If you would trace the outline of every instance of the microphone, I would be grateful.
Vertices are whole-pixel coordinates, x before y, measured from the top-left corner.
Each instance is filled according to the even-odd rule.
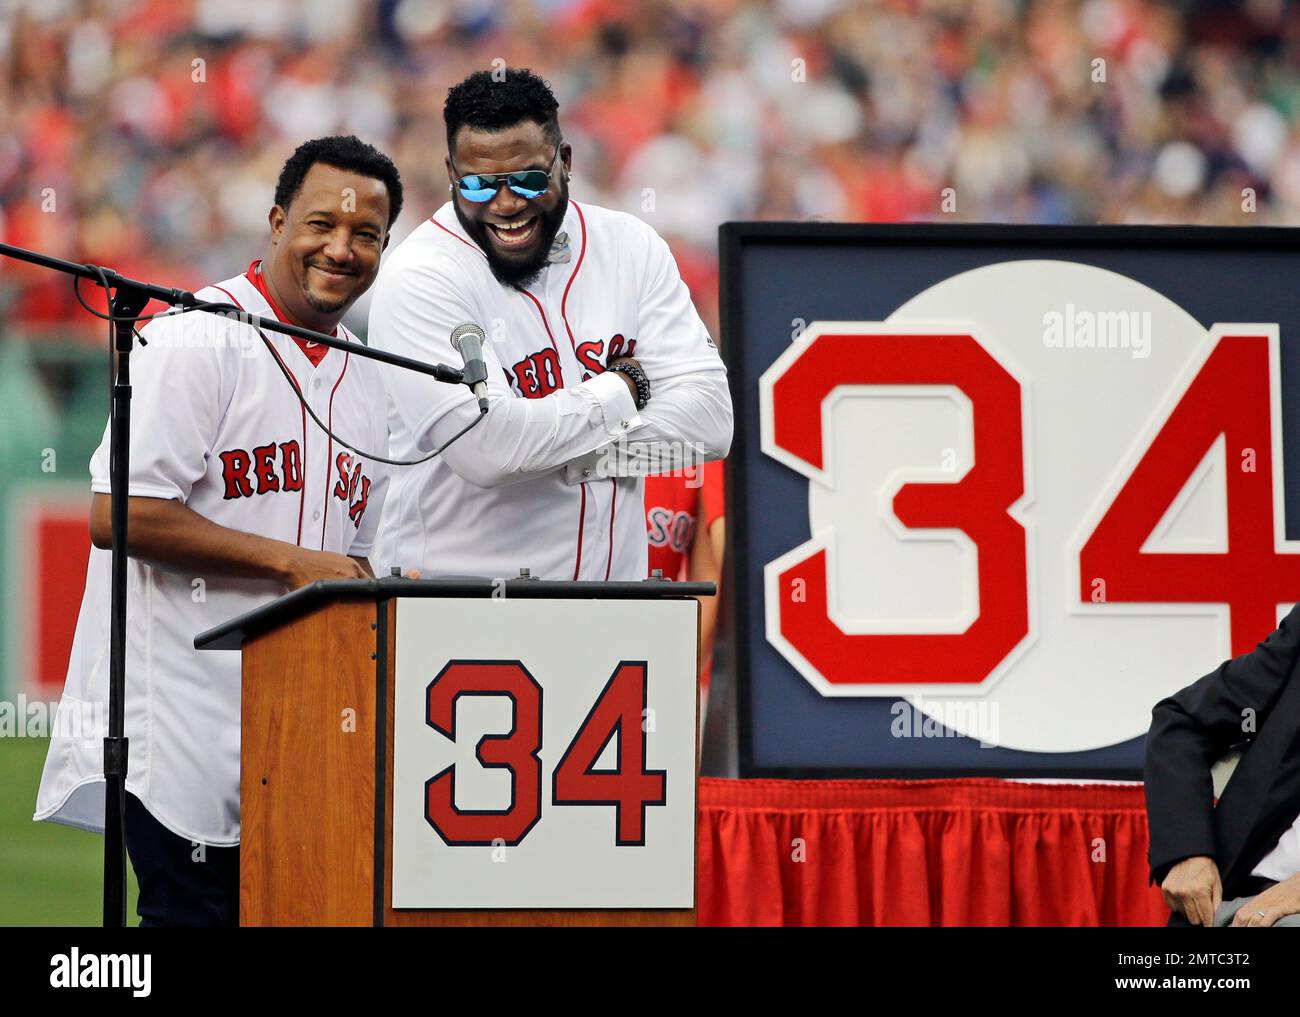
[[[451,346],[461,354],[465,366],[462,382],[471,388],[478,401],[480,413],[488,413],[487,373],[482,351],[485,340],[485,335],[481,327],[471,321],[457,326],[450,335]]]

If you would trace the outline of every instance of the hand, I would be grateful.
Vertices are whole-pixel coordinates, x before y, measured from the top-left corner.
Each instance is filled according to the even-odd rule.
[[[1237,911],[1231,924],[1232,927],[1272,927],[1280,918],[1290,915],[1300,913],[1300,876],[1294,876],[1263,891]]]
[[[350,556],[329,552],[299,548],[290,554],[288,562],[281,568],[281,580],[292,590],[318,580],[370,578],[361,565]]]
[[[614,372],[626,383],[635,404],[637,397],[637,387],[635,382],[628,374],[620,372]],[[615,364],[623,363],[627,363],[640,368],[640,364],[636,359],[629,357],[619,357],[607,364],[609,368],[613,368]]]
[[[1161,885],[1163,899],[1167,906],[1183,915],[1191,924],[1212,927],[1215,912],[1222,901],[1222,888],[1219,871],[1213,858],[1206,856],[1196,856],[1179,861],[1169,871]]]

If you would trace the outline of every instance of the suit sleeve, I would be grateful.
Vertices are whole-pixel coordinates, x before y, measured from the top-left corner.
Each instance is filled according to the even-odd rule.
[[[455,260],[449,256],[429,265],[401,263],[379,277],[370,315],[369,335],[376,347],[427,362],[462,363],[450,340],[451,331],[464,322],[480,323],[488,338],[483,352],[488,375],[489,412],[483,420],[442,454],[448,465],[461,478],[485,489],[515,483],[559,468],[571,460],[604,447],[628,432],[636,416],[634,401],[621,377],[601,375],[538,399],[522,399],[507,385],[505,371],[495,351],[492,318],[477,307],[469,285],[458,277]],[[478,417],[477,404],[468,388],[441,383],[418,373],[385,367],[392,414],[413,438],[415,454],[426,454],[444,444]]]
[[[131,404],[129,496],[187,501],[194,484],[204,476],[229,394],[222,366],[223,344],[213,338],[228,325],[223,320],[199,311],[156,318],[140,332],[147,343],[137,346],[131,356]],[[90,466],[92,491],[105,494],[111,493],[109,463],[110,430],[107,424],[101,443],[92,456]]]
[[[650,227],[633,219],[634,228],[640,233],[644,264],[634,358],[641,364],[650,383],[651,399],[640,412],[627,436],[597,462],[593,456],[569,466],[569,482],[576,482],[583,467],[597,467],[604,475],[637,475],[667,471],[725,457],[732,441],[733,413],[725,365],[696,310],[667,243]]]
[[[1207,676],[1155,705],[1146,744],[1145,790],[1149,815],[1151,882],[1161,883],[1171,866],[1182,859],[1199,855],[1214,856],[1212,764],[1233,746],[1254,738],[1291,676],[1300,655],[1300,605],[1295,606],[1275,631],[1251,652],[1228,661]]]

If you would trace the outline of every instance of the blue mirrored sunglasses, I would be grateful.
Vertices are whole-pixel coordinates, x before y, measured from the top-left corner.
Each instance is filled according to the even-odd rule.
[[[456,187],[466,200],[477,203],[489,202],[496,194],[503,182],[514,193],[529,200],[539,197],[549,189],[551,176],[559,151],[558,143],[550,167],[546,170],[533,169],[505,174],[470,174],[458,177]]]

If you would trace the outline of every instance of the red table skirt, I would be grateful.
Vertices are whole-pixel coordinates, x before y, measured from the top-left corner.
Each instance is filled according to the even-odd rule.
[[[1157,887],[1148,886],[1146,815],[1141,785],[1029,784],[992,779],[775,781],[704,778],[700,781],[698,896],[698,920],[700,925],[1163,925],[1169,914]]]

